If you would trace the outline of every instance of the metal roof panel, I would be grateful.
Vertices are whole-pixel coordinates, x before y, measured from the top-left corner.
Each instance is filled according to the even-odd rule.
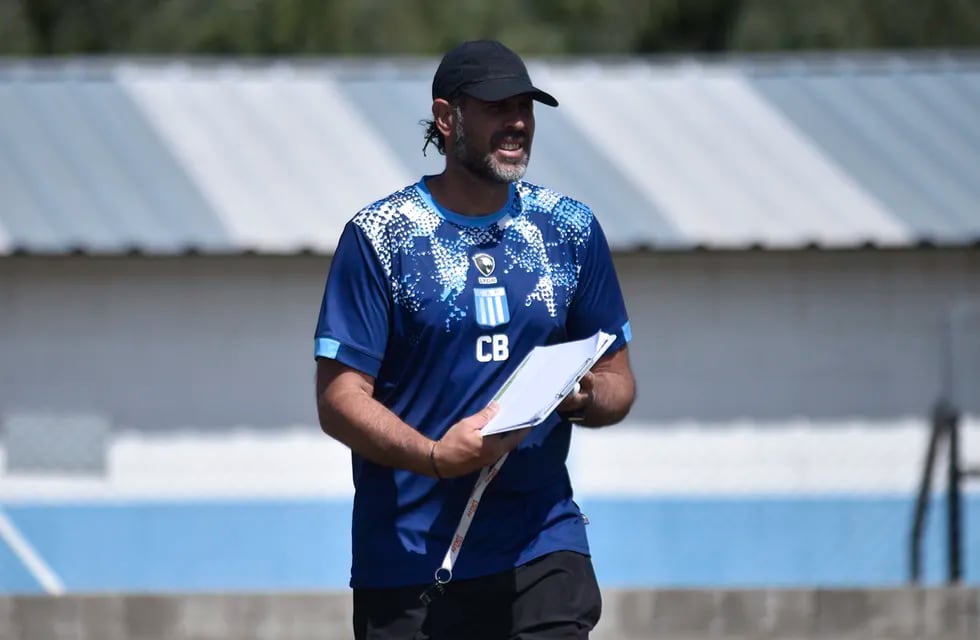
[[[825,58],[738,58],[721,62],[693,59],[529,60],[536,81],[561,99],[558,110],[538,109],[538,131],[527,179],[557,189],[590,205],[598,215],[615,250],[649,247],[827,247],[908,245],[925,239],[967,245],[980,239],[980,62],[974,58],[833,56]],[[436,60],[217,62],[99,60],[21,61],[0,67],[0,251],[184,251],[331,251],[344,223],[362,206],[443,167],[437,152],[422,157],[422,120],[430,116],[429,83]]]
[[[126,86],[170,144],[239,246],[270,252],[290,252],[305,249],[331,251],[345,221],[384,190],[393,191],[410,181],[408,174],[380,140],[378,134],[346,100],[329,78],[316,73],[232,72],[196,72],[190,68],[149,73],[127,74]]]
[[[858,181],[861,186],[887,207],[888,211],[908,228],[910,237],[952,240],[979,237],[980,209],[968,195],[980,181],[980,148],[968,136],[960,137],[956,128],[944,124],[946,110],[959,114],[968,113],[971,107],[945,91],[938,92],[943,98],[931,98],[931,106],[920,105],[914,83],[908,83],[909,75],[880,77],[860,75],[789,76],[756,78],[751,81],[787,118],[791,120],[829,157]],[[932,80],[932,89],[941,89],[943,84]]]
[[[134,249],[168,252],[181,249],[185,241],[211,245],[218,244],[222,232],[193,188],[138,112],[114,82],[48,78],[0,83],[0,183],[4,197],[0,218],[8,231],[10,249],[23,248],[38,251],[61,251],[79,248],[99,252],[118,252]]]

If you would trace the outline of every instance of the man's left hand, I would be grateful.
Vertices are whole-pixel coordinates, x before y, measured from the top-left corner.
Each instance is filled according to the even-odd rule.
[[[592,403],[594,391],[595,377],[592,372],[587,372],[579,382],[579,389],[565,397],[561,403],[557,406],[557,412],[572,412],[585,410]]]

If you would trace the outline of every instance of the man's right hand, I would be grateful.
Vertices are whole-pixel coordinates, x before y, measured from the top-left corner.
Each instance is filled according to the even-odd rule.
[[[481,429],[499,412],[499,406],[493,401],[487,407],[453,425],[435,445],[433,452],[433,460],[441,478],[453,478],[469,474],[492,464],[505,454],[517,447],[530,432],[530,427],[484,438],[481,434]]]

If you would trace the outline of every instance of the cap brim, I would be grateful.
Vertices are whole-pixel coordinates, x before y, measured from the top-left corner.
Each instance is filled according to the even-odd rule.
[[[490,102],[502,100],[518,95],[528,94],[535,100],[552,107],[557,107],[559,103],[552,95],[537,88],[521,78],[498,78],[500,79],[487,80],[467,86],[462,88],[462,92],[477,99]]]

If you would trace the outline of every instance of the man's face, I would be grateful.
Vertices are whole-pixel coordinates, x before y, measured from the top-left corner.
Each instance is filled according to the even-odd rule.
[[[523,178],[529,159],[534,130],[533,99],[527,95],[519,95],[501,101],[485,102],[468,96],[454,109],[455,121],[452,149],[453,156],[475,176],[494,183],[510,183]]]

